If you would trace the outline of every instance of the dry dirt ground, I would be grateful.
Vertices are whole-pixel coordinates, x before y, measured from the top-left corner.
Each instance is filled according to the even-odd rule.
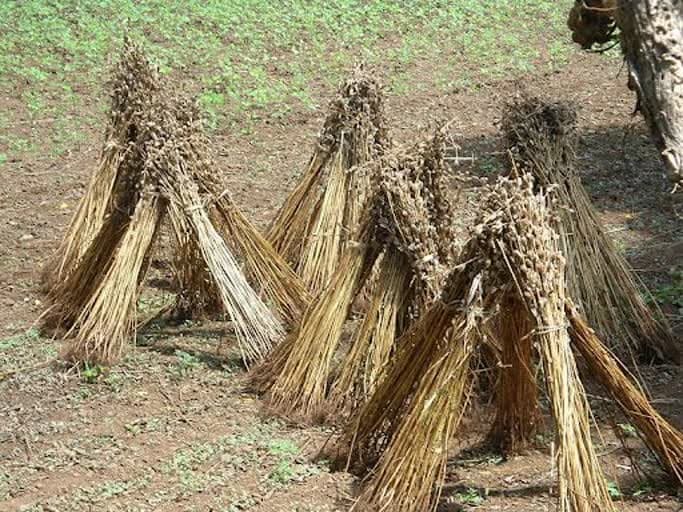
[[[41,337],[33,326],[43,308],[38,282],[42,261],[55,248],[96,162],[101,134],[93,130],[74,150],[56,158],[38,150],[36,156],[4,164],[0,195],[0,373],[23,369],[0,382],[0,511],[152,511],[342,511],[350,508],[358,483],[350,474],[330,472],[327,463],[314,457],[333,430],[289,425],[263,415],[258,398],[244,391],[245,375],[233,347],[226,343],[222,324],[155,325],[142,333],[124,363],[107,371],[78,372],[55,362],[27,370],[54,359],[60,343]],[[463,156],[475,155],[476,162],[456,168],[494,177],[503,167],[497,125],[501,104],[521,87],[550,98],[573,100],[579,107],[582,136],[580,159],[584,182],[610,232],[644,280],[655,288],[670,282],[669,269],[682,264],[683,224],[668,191],[661,166],[639,118],[630,116],[635,102],[615,61],[588,54],[575,54],[561,72],[530,76],[521,83],[502,82],[465,92],[429,93],[387,99],[387,112],[395,139],[408,142],[438,120],[453,119],[452,132]],[[479,446],[492,414],[487,404],[478,404],[467,419],[460,441],[454,441],[440,512],[468,509],[526,511],[554,510],[550,456],[552,435],[540,436],[538,449],[507,461]],[[325,112],[294,111],[284,124],[276,120],[258,123],[251,134],[235,134],[220,130],[213,135],[226,185],[250,217],[262,227],[271,218],[305,164]],[[594,435],[619,509],[631,512],[682,510],[679,491],[665,483],[649,455],[599,389],[589,386],[599,428]],[[679,426],[683,424],[681,369],[673,366],[642,369],[658,408]],[[163,285],[170,271],[160,257],[140,314],[149,314],[164,298]],[[680,336],[681,311],[670,307],[668,312]],[[469,206],[462,199],[461,214],[467,220]],[[0,108],[13,109],[12,99],[5,98]],[[332,91],[318,90],[321,99]]]

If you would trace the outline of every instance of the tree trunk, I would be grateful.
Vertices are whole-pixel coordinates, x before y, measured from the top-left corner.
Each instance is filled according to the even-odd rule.
[[[629,86],[637,92],[640,110],[645,118],[675,186],[679,188],[683,187],[683,0],[620,0],[615,17],[621,31],[622,48],[630,70]]]

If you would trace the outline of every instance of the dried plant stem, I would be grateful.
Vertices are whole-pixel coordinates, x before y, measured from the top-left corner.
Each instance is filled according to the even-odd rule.
[[[322,290],[329,282],[338,265],[342,247],[342,238],[344,234],[344,216],[346,205],[349,177],[343,161],[343,138],[337,153],[332,157],[329,179],[320,206],[317,216],[308,235],[308,239],[299,262],[298,272],[306,286],[314,295]]]
[[[576,171],[575,147],[577,143],[575,110],[565,104],[544,102],[536,98],[522,98],[508,105],[503,121],[503,126],[512,156],[514,171],[531,172],[539,188],[553,187],[558,197],[556,212],[559,218],[557,225],[561,240],[561,248],[567,260],[567,287],[570,295],[585,314],[590,323],[609,345],[610,349],[624,357],[632,357],[635,352],[654,359],[678,361],[680,354],[664,317],[657,307],[651,310],[642,298],[649,293],[617,250],[602,225]]]
[[[48,295],[51,306],[43,316],[43,327],[54,331],[69,330],[97,289],[102,286],[114,259],[117,248],[125,234],[131,221],[126,204],[130,199],[126,197],[105,221],[102,227],[78,263],[68,275],[62,280],[57,282]]]
[[[395,434],[381,458],[359,500],[352,510],[390,510],[398,512],[434,511],[437,507],[448,454],[448,444],[457,428],[465,408],[470,360],[477,343],[476,322],[473,316],[462,315],[455,322],[453,330],[430,355],[430,362],[418,379],[417,388],[405,414],[398,425]],[[437,481],[437,492],[432,492]]]
[[[591,376],[597,379],[609,392],[625,414],[641,432],[643,440],[657,457],[664,468],[678,484],[683,484],[683,434],[661,416],[650,403],[645,394],[625,367],[609,351],[572,306],[567,306],[566,310],[570,323],[570,334],[573,345],[579,350],[590,370]]]
[[[118,166],[122,156],[122,149],[112,140],[104,146],[98,167],[91,179],[85,194],[80,202],[63,239],[55,253],[47,264],[43,272],[43,286],[48,290],[66,278],[83,256],[102,226],[105,216],[111,205],[111,197],[117,175]]]
[[[381,374],[387,365],[396,340],[398,323],[408,297],[411,272],[404,256],[394,251],[389,251],[379,260],[380,268],[367,313],[353,340],[350,350],[343,362],[339,374],[332,385],[328,401],[330,409],[337,416],[347,414],[365,402],[375,389]]]
[[[544,189],[534,194],[534,180],[529,174],[513,180],[500,180],[487,199],[494,209],[491,216],[487,258],[498,272],[498,279],[516,292],[520,303],[525,305],[532,323],[534,342],[539,348],[556,431],[559,498],[558,508],[559,512],[610,512],[614,509],[591,437],[588,405],[569,342],[564,308],[565,300],[565,260],[561,253],[559,236],[553,228],[552,200]]]
[[[268,354],[282,334],[281,326],[249,285],[238,264],[223,239],[212,224],[195,184],[187,179],[177,179],[172,184],[175,201],[171,200],[170,215],[181,218],[187,215],[194,236],[198,242],[203,258],[219,292],[224,308],[233,322],[242,356],[246,364],[261,360]]]
[[[236,246],[244,261],[247,275],[251,277],[257,288],[261,289],[269,302],[273,304],[284,320],[290,325],[294,325],[301,320],[303,313],[310,302],[311,298],[303,283],[286,262],[272,247],[245,217],[228,196],[223,194],[219,199],[216,205],[217,211],[221,218],[220,226],[226,237],[230,241]]]
[[[588,406],[584,391],[569,344],[569,340],[564,323],[565,319],[561,304],[547,305],[544,317],[555,322],[539,326],[536,336],[543,362],[554,421],[557,432],[557,456],[559,503],[559,512],[608,512],[614,509],[600,465],[591,440]]]
[[[344,461],[347,469],[360,473],[375,465],[384,450],[393,437],[397,427],[397,420],[411,397],[421,374],[429,367],[429,362],[446,333],[456,312],[441,302],[436,302],[418,321],[414,323],[398,341],[398,352],[372,395],[350,419],[341,437],[336,444],[337,454],[333,454],[340,462]]]
[[[562,240],[569,267],[577,270],[570,273],[568,284],[570,295],[581,301],[582,309],[599,332],[613,340],[625,340],[634,352],[656,357],[659,361],[668,360],[678,361],[680,357],[662,313],[654,301],[654,313],[645,302],[641,290],[649,294],[645,286],[631,270],[629,265],[619,253],[611,240],[604,231],[590,200],[577,175],[571,175],[565,182],[564,202],[575,213],[566,212],[563,216]],[[612,347],[624,354],[613,342]]]
[[[189,224],[189,220],[181,215],[169,215],[176,241],[176,249],[173,263],[175,280],[176,300],[172,315],[176,320],[181,321],[206,317],[210,318],[219,316],[223,311],[223,305],[216,284],[207,267],[197,240]]]
[[[532,325],[525,305],[513,296],[502,302],[502,309],[495,334],[501,349],[500,371],[496,394],[496,417],[488,439],[504,454],[520,453],[533,441],[541,420],[538,399],[536,377],[532,355]]]
[[[316,148],[302,179],[285,201],[269,229],[266,238],[275,250],[289,263],[294,266],[300,261],[302,248],[310,228],[311,219],[315,218],[315,213],[319,207],[323,192],[322,183],[325,164],[329,156],[319,148]]]
[[[139,287],[142,281],[150,248],[154,240],[164,207],[164,201],[160,200],[155,194],[143,193],[106,275],[81,312],[72,330],[76,332],[76,337],[65,347],[64,358],[73,361],[86,361],[91,363],[107,365],[119,360],[127,343],[135,333],[136,319],[136,306]]]
[[[145,106],[158,91],[158,74],[135,42],[126,37],[120,58],[114,69],[110,90],[111,100],[107,127],[98,165],[90,180],[85,194],[79,203],[65,235],[56,252],[45,265],[42,275],[44,289],[49,292],[64,281],[71,271],[75,269],[105,222],[105,217],[115,211],[114,195],[115,184],[121,173],[125,174],[124,163],[128,163],[138,131],[136,129]]]
[[[358,165],[353,167],[348,170],[348,174],[347,195],[345,205],[344,223],[342,237],[342,252],[347,248],[349,244],[353,244],[353,234],[355,234],[360,224],[364,210],[371,199],[372,183],[372,175],[377,169],[373,166],[378,164],[376,163],[365,165]],[[370,156],[359,159],[363,162],[370,161]]]
[[[325,398],[332,359],[341,337],[343,325],[349,314],[353,299],[361,288],[368,275],[377,256],[377,251],[364,242],[348,249],[344,255],[338,269],[329,285],[309,308],[305,314],[296,340],[291,344],[291,351],[285,362],[281,372],[274,380],[270,400],[271,405],[285,414],[295,414],[309,421],[324,412]]]

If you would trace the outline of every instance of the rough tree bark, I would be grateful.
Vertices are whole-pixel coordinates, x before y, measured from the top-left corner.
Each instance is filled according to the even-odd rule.
[[[621,31],[622,48],[630,70],[630,86],[637,92],[640,109],[649,126],[655,142],[676,187],[683,188],[683,0],[620,0],[615,16],[616,21]]]
[[[604,44],[613,38],[615,26],[619,28],[622,49],[629,68],[629,87],[638,94],[638,107],[648,124],[655,143],[660,152],[676,189],[683,190],[683,0],[575,0],[575,4],[569,14],[568,25],[572,32],[572,39],[586,49]]]

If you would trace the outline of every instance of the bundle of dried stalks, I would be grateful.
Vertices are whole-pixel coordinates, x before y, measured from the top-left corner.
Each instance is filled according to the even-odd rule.
[[[441,125],[434,130],[433,136],[422,143],[419,153],[422,161],[413,163],[413,174],[420,180],[426,208],[429,213],[430,223],[434,225],[436,234],[436,247],[440,262],[444,268],[450,268],[455,262],[454,240],[457,239],[454,222],[455,216],[448,193],[456,192],[456,202],[460,195],[462,182],[458,185],[449,184],[448,176],[452,174],[446,160],[446,154],[447,148],[455,146],[448,132],[448,125]],[[464,176],[458,176],[459,181]]]
[[[180,322],[193,319],[214,318],[220,315],[223,310],[220,295],[205,263],[199,244],[185,218],[181,216],[170,216],[172,230],[175,236],[175,252],[173,260],[174,289],[176,290],[176,301],[171,315],[175,320]]]
[[[471,357],[476,347],[478,340],[478,280],[474,281],[470,299],[477,298],[466,305],[466,310],[458,313],[450,334],[437,343],[429,357],[429,364],[423,367],[424,373],[418,374],[414,392],[391,440],[388,444],[353,510],[394,510],[400,512],[424,511],[435,510],[439,500],[441,484],[434,493],[434,483],[443,481],[448,453],[448,444],[457,428],[465,408]]]
[[[409,294],[411,270],[405,256],[393,251],[387,251],[380,260],[377,279],[372,293],[369,307],[363,320],[356,332],[349,351],[342,364],[339,374],[332,383],[328,400],[329,414],[338,419],[353,411],[371,395],[392,353],[400,322]]]
[[[203,135],[197,108],[187,100],[170,100],[159,94],[146,105],[137,127],[136,139],[123,160],[112,196],[116,208],[107,216],[94,242],[64,283],[57,288],[61,295],[51,294],[55,302],[49,315],[75,335],[66,348],[66,356],[72,360],[110,364],[119,358],[127,341],[133,337],[136,325],[135,310],[139,288],[146,272],[155,235],[164,215],[169,214],[179,248],[176,263],[178,284],[188,288],[180,293],[188,314],[216,306],[217,300],[232,321],[245,362],[249,363],[263,358],[283,334],[280,324],[250,286],[224,240],[212,222],[208,210],[216,199],[212,192],[218,188],[207,142]]]
[[[231,198],[224,191],[216,202],[215,207],[219,220],[219,225],[225,239],[229,241],[240,255],[244,263],[246,274],[288,325],[293,326],[300,321],[305,310],[311,301],[311,297],[301,280],[282,257],[254,227],[237,207]]]
[[[330,110],[309,165],[300,183],[286,201],[271,226],[267,237],[273,246],[299,272],[308,288],[314,293],[320,292],[330,280],[350,235],[355,231],[366,195],[369,176],[361,173],[356,175],[355,168],[381,155],[388,145],[382,103],[382,92],[378,82],[360,66],[354,70],[353,76],[342,85],[337,97],[331,103]]]
[[[66,233],[56,252],[45,265],[42,276],[44,289],[49,292],[67,278],[68,274],[75,268],[98,233],[107,215],[115,215],[112,196],[121,166],[126,158],[125,154],[135,142],[137,128],[145,105],[159,89],[157,74],[141,50],[134,42],[127,38],[113,75],[111,86],[111,103],[108,123],[98,165],[70,223]]]
[[[157,196],[152,188],[143,192],[126,232],[117,248],[109,269],[81,312],[73,327],[75,338],[66,345],[63,356],[70,361],[87,361],[91,363],[107,365],[119,360],[127,343],[135,332],[138,291],[146,270],[148,255],[164,211],[164,201]]]
[[[644,441],[657,457],[661,464],[678,484],[683,484],[683,434],[661,416],[648,401],[645,394],[623,364],[618,361],[601,342],[594,332],[580,316],[573,306],[568,305],[566,309],[570,324],[570,334],[573,345],[579,350],[590,370],[591,376],[595,378],[606,388],[629,419],[639,430]]]
[[[410,318],[418,315],[437,297],[443,280],[440,249],[450,243],[443,230],[451,216],[442,181],[447,169],[443,156],[445,141],[439,130],[434,136],[409,148],[389,154],[382,161],[383,168],[378,170],[380,215],[377,221],[382,230],[385,241],[385,257],[380,261],[378,278],[370,300],[371,305],[333,384],[329,402],[330,410],[342,416],[361,404],[370,396],[394,346],[396,337],[401,334],[402,326],[410,324]]]
[[[407,330],[396,343],[397,351],[372,395],[350,418],[330,454],[334,458],[356,473],[363,473],[377,463],[380,457],[395,436],[401,421],[410,405],[421,377],[427,373],[439,354],[453,346],[448,336],[453,320],[466,302],[468,291],[482,267],[478,255],[481,251],[478,240],[474,237],[463,249],[460,264],[455,266],[449,275],[439,298]],[[460,332],[453,330],[453,336],[458,337]]]
[[[276,251],[290,264],[294,267],[298,266],[302,245],[310,230],[311,220],[316,218],[323,191],[322,185],[329,156],[325,154],[323,149],[318,143],[300,181],[287,198],[269,228],[266,237]]]
[[[509,294],[501,303],[501,311],[497,319],[493,335],[498,341],[501,351],[499,378],[496,388],[496,417],[489,436],[489,442],[504,454],[520,453],[533,441],[541,422],[537,389],[537,379],[533,356],[533,329],[526,306],[517,298],[516,294]]]
[[[585,512],[614,510],[599,462],[591,441],[588,404],[570,347],[565,314],[565,261],[560,249],[560,237],[553,229],[552,205],[546,191],[534,194],[532,177],[526,173],[523,178],[512,180],[501,180],[490,193],[488,201],[499,206],[497,223],[491,233],[489,259],[494,262],[492,272],[509,276],[500,280],[514,283],[533,323],[535,341],[538,345],[541,356],[557,434],[557,462],[559,482],[559,510]]]
[[[508,105],[504,113],[503,127],[513,161],[513,166],[532,173],[539,187],[558,185],[557,194],[558,229],[561,237],[561,248],[567,260],[567,285],[570,296],[575,300],[591,324],[609,344],[609,348],[621,356],[632,356],[633,351],[662,360],[679,360],[679,354],[661,311],[649,309],[642,298],[648,294],[643,284],[637,279],[604,230],[575,170],[576,112],[566,105],[545,103],[535,98],[520,98]]]
[[[216,186],[208,145],[202,132],[200,119],[193,104],[186,101],[180,101],[166,106],[166,110],[157,125],[164,127],[156,140],[163,140],[164,144],[157,144],[147,155],[147,165],[154,167],[160,178],[162,192],[169,202],[168,211],[178,240],[187,241],[194,246],[193,251],[198,249],[213,283],[210,291],[217,291],[224,308],[233,324],[244,360],[247,364],[263,359],[282,335],[281,326],[248,283],[229,247],[212,222],[208,210],[215,198],[210,193]],[[196,259],[190,262],[196,264]]]
[[[306,315],[299,331],[283,344],[282,349],[290,351],[286,358],[278,355],[267,370],[277,375],[272,395],[274,404],[285,412],[304,404],[301,415],[305,418],[322,416],[325,411],[318,409],[324,404],[328,413],[343,413],[351,404],[364,401],[385,366],[392,349],[405,313],[404,304],[411,300],[422,307],[436,296],[442,274],[438,256],[436,227],[432,220],[433,212],[428,205],[435,194],[425,186],[434,183],[420,179],[426,174],[444,172],[446,163],[432,157],[434,146],[432,138],[425,142],[393,152],[358,172],[373,174],[377,192],[366,209],[364,229],[369,233],[371,225],[377,236],[372,249],[373,262],[382,247],[385,255],[378,263],[378,282],[371,301],[372,307],[353,340],[352,346],[331,386],[333,392],[327,401],[323,402],[332,373],[331,360],[340,341],[343,326],[353,301],[367,279],[370,267],[364,266],[356,277],[353,268],[361,269],[361,258],[349,256],[359,267],[340,266],[330,287],[324,292],[323,297]],[[258,372],[259,381],[264,372]]]
[[[57,332],[70,330],[98,288],[102,288],[119,246],[128,229],[140,198],[142,175],[141,170],[144,164],[140,130],[138,130],[136,140],[123,155],[117,170],[117,177],[111,195],[111,213],[105,216],[99,229],[83,255],[71,265],[71,270],[60,279],[55,281],[54,285],[48,293],[47,299],[50,306],[42,317],[42,327]],[[140,120],[138,125],[143,126],[145,121]]]
[[[345,251],[342,261],[331,282],[304,315],[300,328],[291,334],[291,340],[286,340],[281,346],[286,355],[275,353],[274,359],[282,363],[282,367],[276,364],[271,368],[278,373],[270,378],[272,382],[270,404],[277,410],[288,415],[295,414],[303,420],[310,420],[323,415],[327,385],[333,356],[340,340],[344,324],[349,314],[353,300],[367,279],[379,253],[375,238],[374,215],[370,209],[362,221],[357,242]]]
[[[445,141],[438,130],[435,135],[400,152],[394,152],[385,159],[384,169],[379,175],[383,205],[378,223],[382,227],[387,242],[392,249],[404,255],[412,273],[412,292],[410,312],[415,317],[423,312],[428,305],[438,297],[443,284],[445,272],[441,255],[452,239],[449,234],[442,231],[452,216],[452,211],[441,188],[442,178],[447,171],[443,155]],[[443,195],[442,201],[437,210],[434,199]]]
[[[165,133],[158,122],[166,108],[166,103],[155,97],[153,102],[148,103],[138,122],[136,140],[119,170],[119,176],[113,197],[119,207],[116,213],[105,217],[103,225],[93,243],[64,284],[69,286],[63,297],[55,297],[56,310],[61,311],[70,306],[75,319],[66,336],[69,340],[64,349],[64,357],[69,361],[111,364],[120,358],[127,343],[134,335],[136,323],[136,308],[139,289],[147,271],[152,246],[167,205],[166,200],[158,194],[159,173],[149,156],[163,142]],[[74,279],[94,276],[86,288]],[[74,303],[65,302],[79,292],[84,292]]]
[[[175,139],[184,141],[184,154],[189,161],[186,179],[193,181],[213,224],[231,249],[239,256],[249,280],[273,308],[277,310],[281,318],[291,325],[299,321],[311,298],[301,280],[244,215],[237,206],[228,191],[221,192],[211,145],[203,130],[199,113],[195,104],[186,100],[181,100],[182,106],[175,109],[177,118],[185,131]],[[180,317],[197,318],[204,316],[213,316],[222,309],[220,295],[201,254],[197,239],[187,225],[182,225],[183,217],[171,218],[176,235],[177,251],[174,267],[178,284],[178,298],[175,315]]]

